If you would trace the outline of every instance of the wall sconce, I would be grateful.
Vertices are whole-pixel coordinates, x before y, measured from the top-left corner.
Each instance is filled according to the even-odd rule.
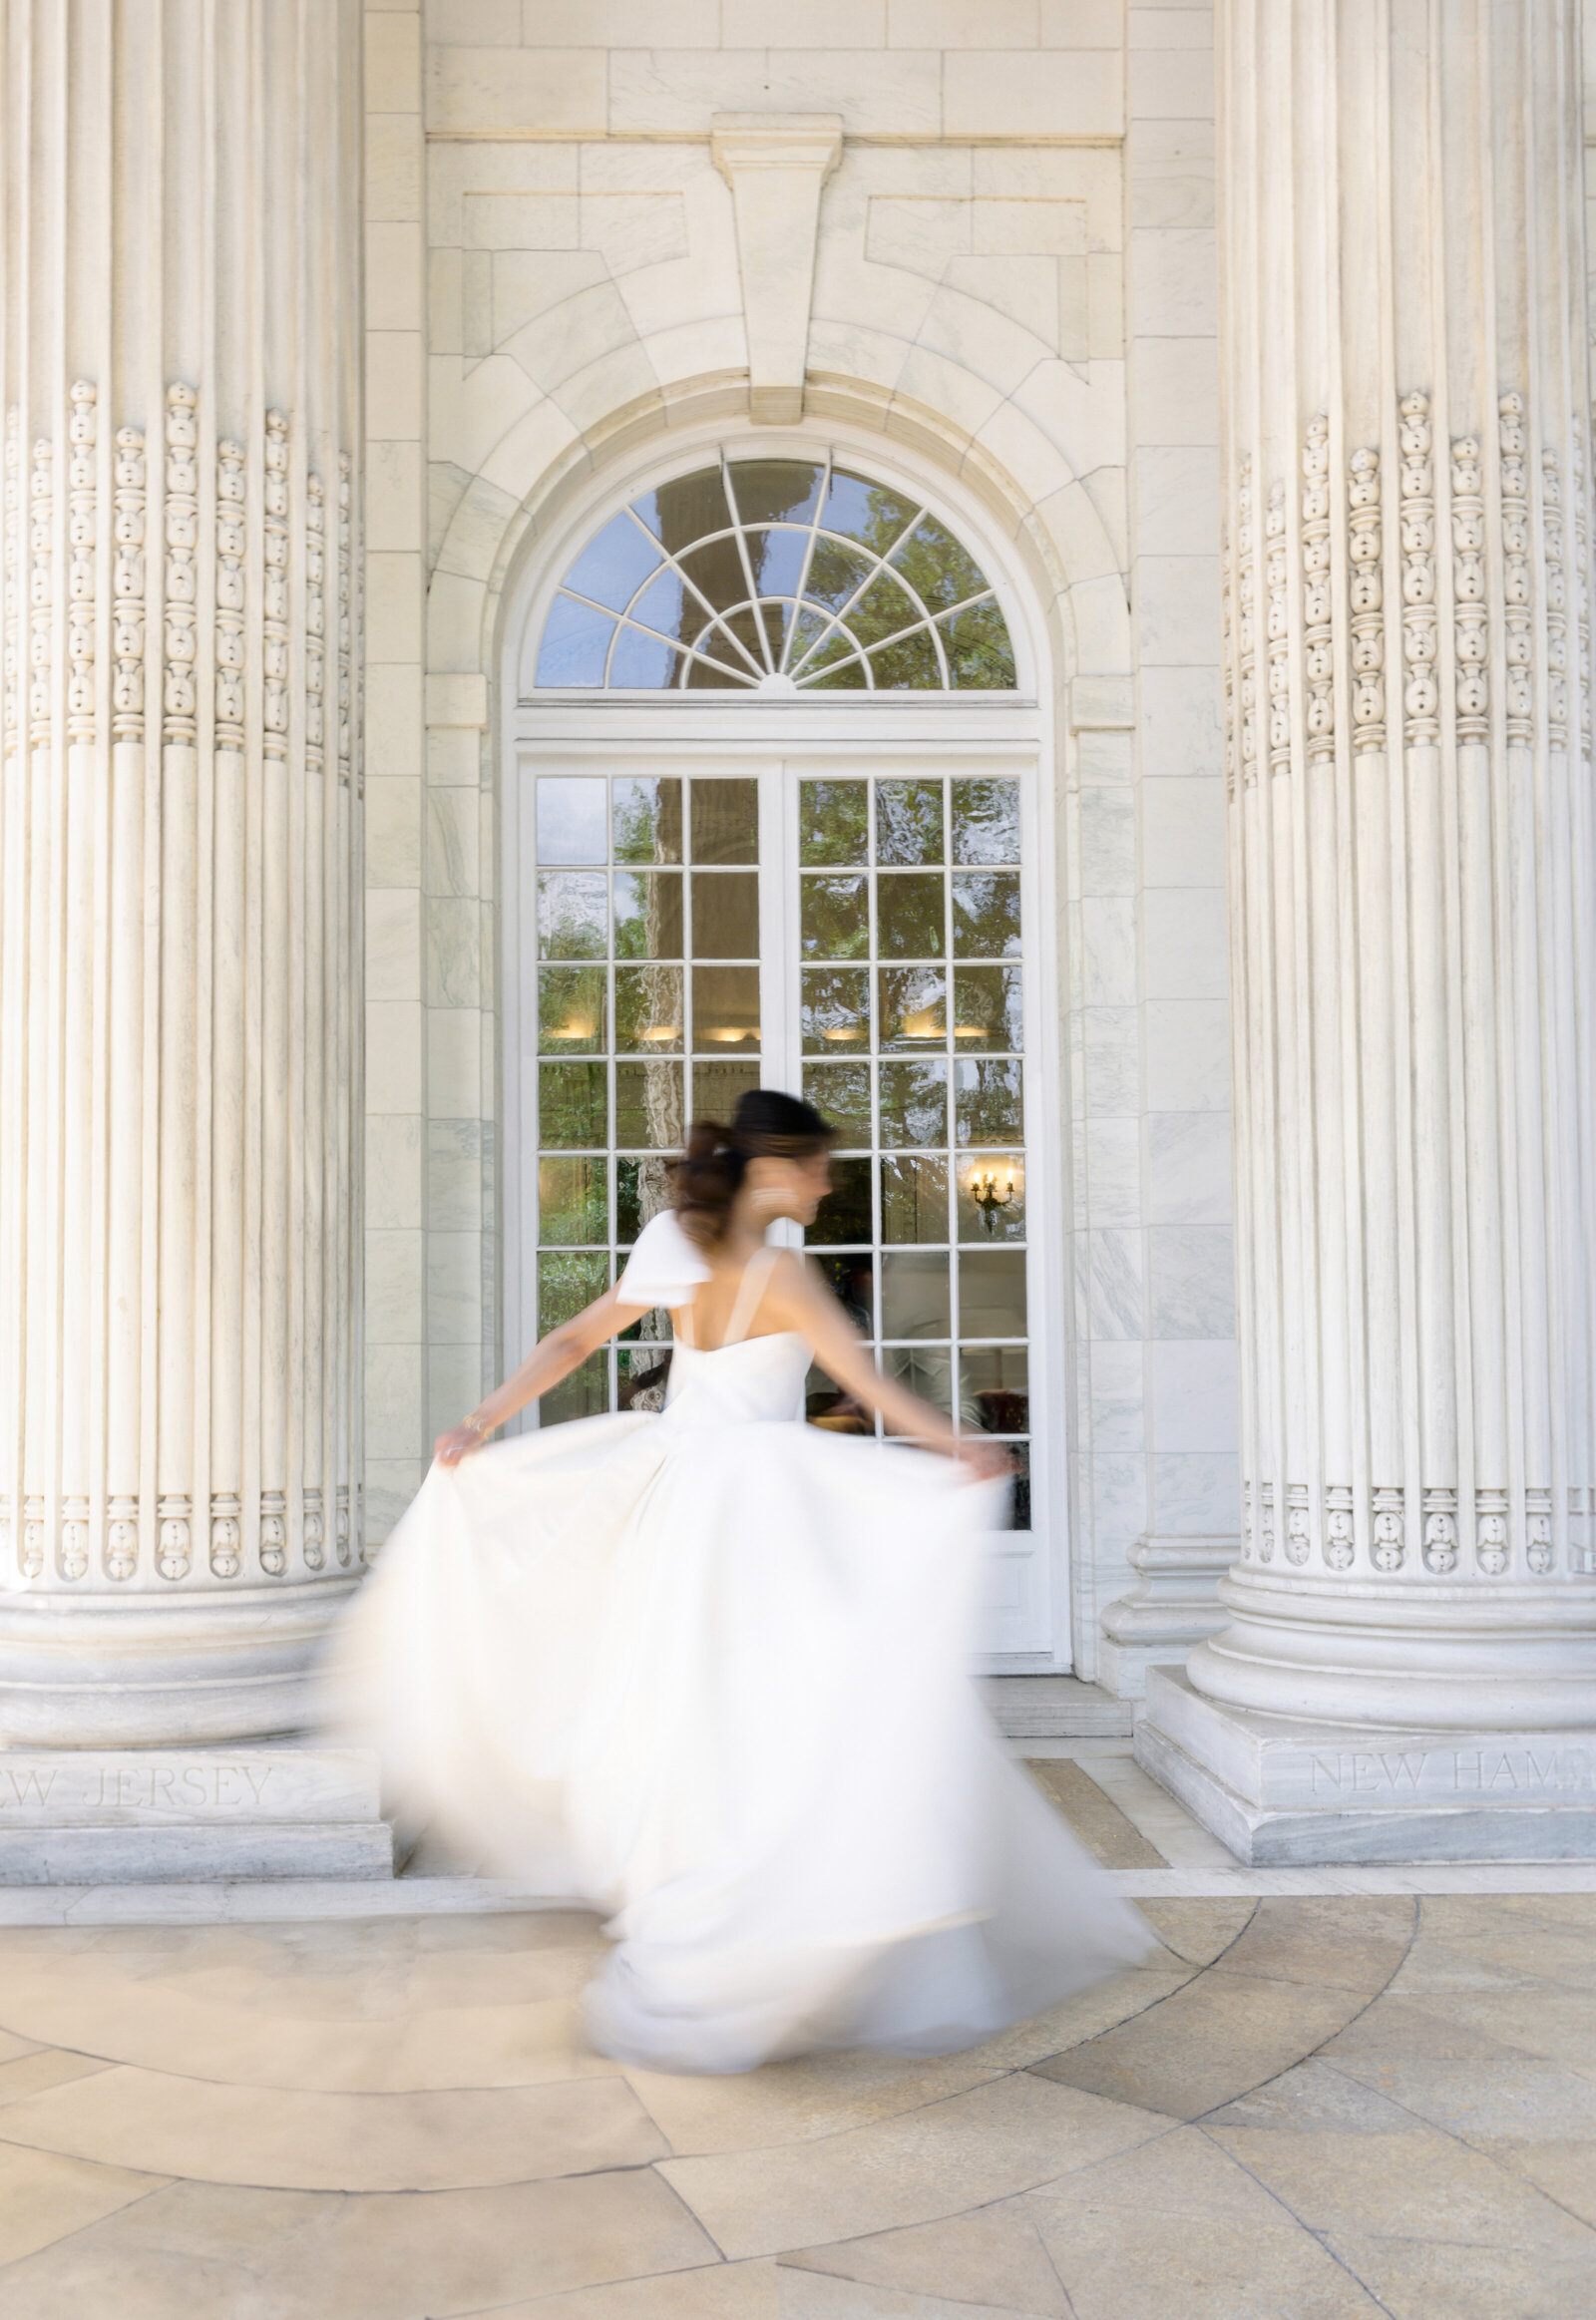
[[[981,1212],[986,1231],[994,1233],[996,1213],[1012,1205],[1015,1198],[1014,1166],[1010,1161],[1006,1167],[1004,1181],[1000,1189],[995,1171],[989,1170],[984,1173],[973,1172],[967,1187],[974,1206]]]

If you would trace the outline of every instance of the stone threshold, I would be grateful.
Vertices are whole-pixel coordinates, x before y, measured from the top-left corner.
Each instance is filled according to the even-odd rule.
[[[389,1882],[342,1879],[0,1888],[0,1927],[261,1924],[455,1915],[510,1914],[586,1908],[581,1902],[553,1902],[501,1881],[454,1876],[402,1878]],[[1510,1863],[1488,1862],[1313,1869],[1140,1869],[1103,1872],[1128,1899],[1357,1896],[1539,1895],[1596,1893],[1596,1863]]]
[[[1004,1736],[1014,1740],[1047,1739],[1129,1738],[1133,1730],[1134,1704],[1070,1675],[986,1675],[979,1681],[989,1712]]]

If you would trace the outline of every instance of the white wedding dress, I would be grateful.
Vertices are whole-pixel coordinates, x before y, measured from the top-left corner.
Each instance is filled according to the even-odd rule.
[[[336,1724],[382,1750],[392,1805],[537,1894],[598,1905],[615,1945],[587,1999],[590,2036],[609,2055],[665,2070],[732,2071],[830,2045],[941,2053],[970,2045],[1143,1955],[1152,1938],[996,1738],[971,1679],[981,1532],[999,1525],[1004,1484],[972,1482],[946,1457],[828,1433],[800,1423],[809,1345],[794,1333],[745,1338],[766,1268],[751,1264],[725,1344],[707,1352],[682,1341],[702,1261],[668,1214],[641,1234],[621,1286],[679,1315],[666,1406],[535,1431],[430,1473],[340,1630],[331,1669]]]

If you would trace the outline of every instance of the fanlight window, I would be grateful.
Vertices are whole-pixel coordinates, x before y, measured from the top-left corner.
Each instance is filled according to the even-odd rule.
[[[722,457],[718,463],[639,495],[590,542],[568,572],[546,620],[536,669],[539,688],[683,689],[934,691],[1012,689],[1016,673],[1008,629],[989,581],[966,548],[923,503],[829,461]]]

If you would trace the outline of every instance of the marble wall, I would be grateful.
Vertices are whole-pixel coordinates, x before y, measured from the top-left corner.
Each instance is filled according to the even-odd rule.
[[[506,592],[566,499],[621,448],[747,408],[747,349],[730,193],[709,153],[710,118],[725,111],[839,114],[845,151],[823,193],[808,358],[807,420],[868,429],[983,495],[1014,542],[1047,633],[1059,706],[1061,1040],[1067,1051],[1078,1361],[1072,1430],[1076,1664],[1093,1668],[1098,1612],[1126,1583],[1125,1551],[1143,1532],[1208,1534],[1234,1527],[1222,827],[1217,775],[1217,625],[1210,15],[1207,6],[1124,7],[1121,0],[880,0],[777,11],[760,0],[402,0],[367,11],[368,520],[368,1508],[375,1533],[419,1481],[430,1433],[469,1406],[501,1359],[496,1309],[493,685]]]

